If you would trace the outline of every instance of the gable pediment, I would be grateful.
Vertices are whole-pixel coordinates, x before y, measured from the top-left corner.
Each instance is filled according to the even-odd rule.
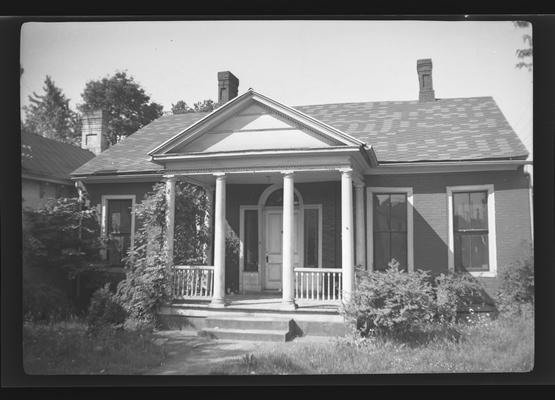
[[[150,155],[188,154],[267,150],[320,149],[331,147],[360,145],[361,142],[300,112],[272,100],[253,91],[248,92],[226,104],[150,152]]]

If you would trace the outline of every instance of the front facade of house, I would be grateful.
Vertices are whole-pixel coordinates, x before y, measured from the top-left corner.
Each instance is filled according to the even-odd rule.
[[[107,256],[117,259],[133,244],[134,220],[132,209],[157,182],[164,181],[169,208],[167,217],[169,252],[173,251],[175,184],[180,180],[205,187],[214,203],[209,223],[214,237],[206,266],[175,266],[174,295],[180,299],[204,299],[216,308],[230,305],[230,293],[276,293],[284,310],[294,310],[300,303],[348,301],[355,284],[355,265],[369,270],[384,270],[393,258],[406,270],[425,269],[435,274],[462,271],[477,277],[492,296],[504,267],[522,256],[523,245],[532,243],[529,177],[523,171],[528,153],[491,97],[436,99],[432,85],[430,60],[418,60],[417,69],[420,85],[419,101],[350,103],[289,107],[251,89],[238,97],[238,79],[228,72],[218,73],[220,107],[211,113],[197,113],[163,116],[99,155],[71,175],[85,185],[93,203],[101,209],[103,234],[120,237],[120,248]],[[226,257],[226,234],[239,238],[238,257]]]

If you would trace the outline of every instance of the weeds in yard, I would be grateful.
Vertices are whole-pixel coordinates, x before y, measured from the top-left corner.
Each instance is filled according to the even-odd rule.
[[[104,329],[93,335],[87,332],[87,325],[83,323],[72,322],[45,325],[35,324],[24,324],[23,331],[23,361],[25,373],[34,375],[65,374],[139,374],[160,364],[165,357],[163,348],[152,343],[152,332],[147,330],[128,331],[109,328]]]
[[[533,314],[516,316],[501,316],[496,319],[484,318],[475,318],[468,322],[460,323],[450,329],[441,330],[438,326],[409,341],[401,341],[388,338],[361,338],[360,335],[334,339],[327,343],[303,341],[273,344],[269,347],[265,346],[251,354],[233,362],[228,362],[215,368],[212,374],[373,374],[410,373],[527,372],[532,370],[534,362],[534,347]]]

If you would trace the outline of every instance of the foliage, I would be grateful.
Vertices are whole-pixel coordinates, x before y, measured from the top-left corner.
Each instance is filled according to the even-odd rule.
[[[353,293],[351,301],[344,306],[344,312],[347,318],[354,322],[358,330],[364,335],[370,334],[384,336],[394,336],[401,337],[417,329],[422,325],[432,321],[434,317],[435,307],[434,294],[429,273],[419,270],[412,273],[407,273],[399,268],[399,263],[393,260],[385,271],[377,271],[373,272],[359,271],[357,278],[357,288]]]
[[[212,99],[207,99],[205,100],[194,103],[193,107],[188,106],[187,103],[180,99],[175,105],[172,102],[171,111],[174,115],[177,114],[190,113],[209,112],[213,111],[217,106]]]
[[[158,307],[170,300],[172,275],[168,268],[165,239],[166,227],[166,211],[165,184],[159,183],[154,186],[152,191],[145,198],[142,203],[136,206],[135,215],[137,226],[134,242],[134,247],[125,258],[126,278],[118,284],[117,297],[131,318],[148,323],[156,323],[156,312]],[[208,201],[205,193],[200,187],[177,181],[175,199],[174,264],[203,264],[207,262],[204,252],[208,239],[208,233],[204,222],[207,217]]]
[[[453,273],[448,275],[440,274],[435,280],[436,285],[435,289],[437,306],[437,317],[443,320],[454,322],[458,312],[470,309],[476,305],[483,305],[486,301],[483,294],[483,290],[480,284],[471,275],[460,273]]]
[[[99,219],[95,208],[88,207],[78,198],[60,198],[49,200],[43,208],[36,210],[23,212],[23,255],[24,267],[62,268],[67,274],[69,278],[73,278],[81,271],[90,268],[92,263],[99,260],[99,250],[101,246]]]
[[[526,68],[531,72],[533,68],[532,56],[533,58],[533,49],[532,36],[529,34],[524,34],[522,37],[524,44],[528,43],[528,47],[517,49],[516,52],[517,58],[522,59],[522,61],[519,61],[516,65],[517,69]],[[526,21],[514,21],[514,26],[518,28],[526,29],[530,27],[530,23]]]
[[[97,290],[92,296],[87,315],[87,322],[89,331],[94,334],[98,333],[103,327],[118,325],[122,325],[125,321],[127,314],[110,290],[110,285],[108,282],[105,286]]]
[[[46,76],[43,88],[43,94],[38,94],[33,91],[33,95],[29,96],[30,105],[22,107],[25,113],[25,121],[23,127],[23,131],[37,134],[50,139],[73,144],[78,144],[81,138],[81,129],[78,115],[69,108],[69,99],[66,98],[61,89],[57,87],[50,76]]]
[[[101,109],[107,113],[107,137],[110,144],[115,144],[123,138],[132,134],[155,119],[161,116],[163,107],[155,102],[151,102],[150,98],[132,76],[128,76],[126,72],[117,71],[114,75],[97,80],[92,80],[86,83],[82,96],[84,103],[79,105],[78,109],[82,112],[89,112]]]
[[[63,291],[49,284],[38,282],[34,282],[28,278],[24,278],[22,302],[24,320],[29,321],[53,322],[67,319],[72,313],[73,309],[69,300]]]
[[[88,334],[86,324],[77,320],[45,325],[33,323],[24,323],[22,336],[23,352],[23,364],[25,372],[32,375],[61,374],[65,375],[86,374],[140,374],[160,365],[166,356],[164,347],[156,345],[153,341],[153,333],[149,330],[119,330],[101,329],[96,335]]]
[[[507,266],[500,274],[501,282],[501,286],[497,294],[497,302],[502,311],[519,313],[528,306],[533,307],[535,300],[534,267],[534,257],[530,248],[529,254],[521,259]]]

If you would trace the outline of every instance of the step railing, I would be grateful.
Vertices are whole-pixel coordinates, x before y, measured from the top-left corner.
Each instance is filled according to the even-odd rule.
[[[295,298],[305,300],[336,301],[342,299],[342,270],[337,268],[294,268],[295,280]]]
[[[186,266],[180,265],[178,266],[174,266],[173,283],[173,295],[175,299],[199,299],[210,298],[213,296],[214,286],[214,266]]]

